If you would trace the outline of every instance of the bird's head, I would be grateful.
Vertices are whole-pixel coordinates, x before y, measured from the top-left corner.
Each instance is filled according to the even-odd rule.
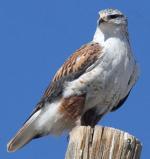
[[[100,16],[98,20],[98,25],[99,27],[108,25],[111,26],[116,26],[114,27],[118,26],[127,25],[127,19],[126,15],[125,17],[123,13],[116,9],[106,9],[99,12],[99,14]]]
[[[124,34],[126,36],[128,31],[127,24],[127,17],[120,11],[116,9],[104,9],[99,12],[99,18],[97,23],[97,27],[96,31],[94,35],[93,41],[99,42],[103,43],[102,42],[111,37],[123,37]]]

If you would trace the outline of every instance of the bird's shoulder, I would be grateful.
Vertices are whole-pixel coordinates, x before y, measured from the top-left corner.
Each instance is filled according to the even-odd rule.
[[[53,95],[57,95],[62,92],[62,86],[65,81],[71,81],[76,79],[84,73],[98,58],[101,52],[102,48],[99,43],[96,43],[93,42],[86,44],[72,54],[60,68],[56,73],[51,83],[46,90],[44,94],[44,98],[47,97],[52,97]]]
[[[71,81],[76,79],[84,73],[98,58],[101,53],[102,48],[99,43],[91,42],[89,43],[84,45],[79,49],[72,54],[60,68],[56,73],[53,79],[47,88],[39,103],[36,106],[34,110],[31,115],[31,116],[45,105],[45,102],[51,102],[57,98],[60,98],[62,95],[63,89],[63,85],[65,81]]]
[[[74,52],[64,64],[60,68],[55,75],[53,79],[53,81],[57,81],[64,77],[67,77],[68,75],[72,75],[78,72],[83,71],[94,62],[95,62],[98,57],[101,50],[102,49],[99,43],[90,43],[83,45],[81,48]]]

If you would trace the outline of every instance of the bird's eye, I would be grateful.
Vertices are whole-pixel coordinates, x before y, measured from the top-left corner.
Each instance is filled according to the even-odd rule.
[[[123,15],[115,14],[114,15],[110,15],[109,14],[108,19],[113,19],[121,17],[123,17]]]

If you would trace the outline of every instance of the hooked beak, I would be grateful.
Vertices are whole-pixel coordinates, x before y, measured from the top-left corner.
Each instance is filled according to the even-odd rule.
[[[99,21],[99,25],[102,23],[106,22],[106,20],[104,18],[100,17]]]
[[[107,22],[102,18],[100,18],[100,23]]]

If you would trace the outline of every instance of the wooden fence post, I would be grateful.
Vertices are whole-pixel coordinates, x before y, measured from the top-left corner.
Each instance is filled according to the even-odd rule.
[[[129,134],[126,132],[112,128],[109,127],[95,126],[95,128],[92,128],[88,126],[82,126],[74,128],[70,134],[70,138],[67,150],[65,159],[140,159],[140,156],[142,148],[140,141],[133,136]]]

